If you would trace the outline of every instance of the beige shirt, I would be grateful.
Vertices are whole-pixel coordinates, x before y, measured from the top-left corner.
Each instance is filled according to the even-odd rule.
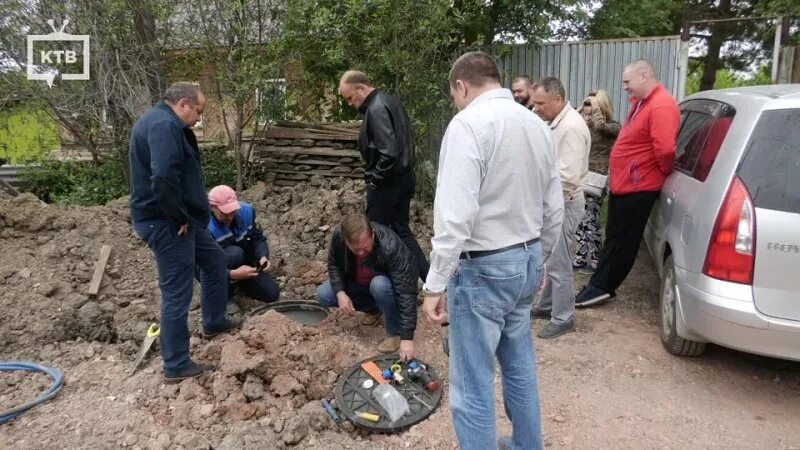
[[[588,127],[580,113],[567,102],[557,117],[548,124],[555,134],[559,158],[560,174],[564,200],[571,201],[583,195],[583,180],[588,172],[589,155],[591,147],[591,135]]]
[[[548,256],[561,233],[563,205],[555,139],[545,123],[523,106],[514,102],[511,92],[506,89],[494,89],[481,95],[455,116],[448,126],[441,145],[434,209],[434,236],[432,240],[431,264],[424,288],[432,292],[444,291],[451,276],[458,266],[461,251],[494,250],[540,238],[544,258]]]

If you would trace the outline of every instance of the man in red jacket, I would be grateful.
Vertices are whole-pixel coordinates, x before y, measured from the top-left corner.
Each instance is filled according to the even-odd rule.
[[[610,192],[608,204],[608,217],[605,232],[605,239],[596,271],[576,299],[576,307],[588,307],[602,303],[615,296],[616,290],[628,275],[635,261],[642,236],[653,205],[666,178],[672,170],[677,136],[680,123],[680,112],[676,101],[657,79],[652,67],[646,60],[636,60],[628,65],[623,72],[623,88],[629,94],[632,105],[626,121],[610,154],[609,167]]]

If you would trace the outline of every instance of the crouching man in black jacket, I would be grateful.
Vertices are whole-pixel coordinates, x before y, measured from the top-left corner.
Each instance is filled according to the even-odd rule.
[[[328,254],[329,279],[317,289],[317,297],[320,304],[330,307],[338,307],[347,314],[354,315],[356,311],[366,312],[374,324],[380,312],[384,315],[387,337],[377,346],[380,353],[399,353],[402,360],[413,359],[413,340],[417,319],[417,280],[419,273],[409,250],[400,238],[388,227],[369,221],[365,214],[355,213],[346,216],[340,227],[334,231]]]

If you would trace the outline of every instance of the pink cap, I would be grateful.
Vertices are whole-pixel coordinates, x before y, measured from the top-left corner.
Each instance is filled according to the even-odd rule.
[[[232,213],[240,209],[240,205],[237,199],[236,192],[231,188],[225,185],[220,185],[212,188],[208,195],[210,205],[215,206],[221,211],[226,214]]]

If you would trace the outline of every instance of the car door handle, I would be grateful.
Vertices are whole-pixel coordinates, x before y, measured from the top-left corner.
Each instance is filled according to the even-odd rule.
[[[663,192],[665,193],[664,194],[667,205],[671,206],[674,202],[675,198],[676,195],[674,191],[668,190]]]

